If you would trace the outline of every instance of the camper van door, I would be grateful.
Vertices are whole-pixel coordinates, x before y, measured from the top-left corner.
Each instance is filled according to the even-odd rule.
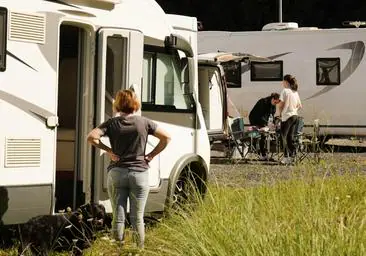
[[[97,98],[95,114],[97,126],[114,115],[112,109],[113,98],[118,90],[131,88],[135,89],[140,87],[142,75],[143,45],[143,34],[139,31],[109,28],[101,28],[98,34],[97,57]],[[108,207],[109,203],[107,191],[107,173],[106,169],[110,161],[103,150],[97,150],[95,158],[94,189],[94,201],[103,203]],[[108,139],[104,142],[109,145]],[[137,92],[139,97],[142,94]]]

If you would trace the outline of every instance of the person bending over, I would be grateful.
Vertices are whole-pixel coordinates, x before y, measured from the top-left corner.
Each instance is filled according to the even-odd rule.
[[[269,96],[264,98],[259,99],[250,112],[249,116],[249,120],[251,125],[260,128],[264,127],[268,125],[269,117],[274,115],[276,111],[276,105],[280,102],[279,97],[281,96],[277,93],[273,93]],[[261,158],[263,160],[267,160],[268,158],[267,153],[265,147],[265,136],[262,134],[260,139],[259,142]]]

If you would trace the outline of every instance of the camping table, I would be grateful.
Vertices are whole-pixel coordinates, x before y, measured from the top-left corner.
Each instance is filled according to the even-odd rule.
[[[281,150],[279,137],[277,131],[272,129],[268,129],[266,126],[267,129],[260,129],[261,134],[264,134],[266,142],[267,153],[271,154],[271,158],[273,158],[274,155],[277,155],[278,158],[280,158]],[[275,150],[274,153],[271,149],[271,145],[274,141],[275,146]]]

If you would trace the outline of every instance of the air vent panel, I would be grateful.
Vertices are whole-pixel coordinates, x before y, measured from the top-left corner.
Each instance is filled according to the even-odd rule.
[[[41,161],[41,139],[29,139],[7,138],[5,148],[5,168],[24,167],[40,167]]]
[[[11,12],[10,15],[9,38],[9,40],[13,40],[18,41],[36,43],[41,44],[45,44],[46,36],[46,16],[42,14],[34,14],[15,12]]]

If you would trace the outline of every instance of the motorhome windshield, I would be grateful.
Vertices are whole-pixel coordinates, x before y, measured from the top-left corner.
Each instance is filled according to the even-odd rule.
[[[5,66],[6,48],[6,24],[7,12],[5,8],[1,8],[0,6],[0,71],[4,71],[5,70]]]

